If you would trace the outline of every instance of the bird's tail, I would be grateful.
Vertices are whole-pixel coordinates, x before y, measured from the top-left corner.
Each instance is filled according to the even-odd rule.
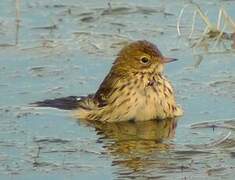
[[[69,97],[65,97],[53,99],[49,99],[42,101],[35,102],[30,104],[31,105],[37,107],[47,107],[56,108],[64,110],[73,110],[77,108],[79,103],[78,103],[81,98],[83,97],[73,96],[67,96]]]

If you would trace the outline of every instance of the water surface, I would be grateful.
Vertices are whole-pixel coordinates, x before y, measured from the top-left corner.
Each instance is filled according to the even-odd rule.
[[[72,0],[66,1],[20,1],[20,26],[18,36],[18,45],[14,46],[16,33],[15,16],[15,2],[9,0],[0,2],[0,104],[0,179],[139,179],[200,179],[233,179],[235,164],[234,122],[235,114],[235,56],[230,41],[223,41],[225,45],[213,46],[213,40],[208,48],[202,47],[192,48],[187,36],[190,32],[192,17],[192,7],[186,8],[182,21],[183,37],[177,37],[176,24],[181,8],[185,5],[185,1],[123,1],[111,1],[111,10],[108,1],[79,1]],[[138,123],[129,122],[106,124],[91,124],[73,119],[69,111],[64,111],[53,109],[28,107],[29,103],[44,99],[76,95],[84,95],[95,91],[111,66],[116,54],[122,46],[132,40],[145,39],[157,44],[160,50],[167,56],[178,58],[178,62],[170,64],[166,67],[166,74],[175,87],[178,102],[184,107],[185,116],[175,120],[142,122]],[[206,11],[212,22],[216,23],[219,8],[222,4],[234,20],[235,15],[232,9],[235,5],[234,1],[207,2],[198,0],[199,6]],[[200,36],[206,26],[198,20],[195,35]],[[191,124],[200,123],[206,121],[212,123],[202,124],[200,128],[191,128]]]

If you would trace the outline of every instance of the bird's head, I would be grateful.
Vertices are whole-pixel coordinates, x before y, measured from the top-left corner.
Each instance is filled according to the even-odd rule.
[[[113,69],[119,71],[123,72],[121,73],[128,72],[144,72],[157,73],[161,73],[163,70],[164,64],[175,61],[178,59],[164,57],[159,50],[156,45],[144,40],[139,40],[141,41],[136,41],[131,43],[126,46],[118,53],[118,57],[114,63]]]

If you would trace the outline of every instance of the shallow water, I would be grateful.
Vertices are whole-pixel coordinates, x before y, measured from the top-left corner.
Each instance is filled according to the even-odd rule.
[[[166,1],[162,2],[150,1],[145,2],[139,1],[125,1],[111,2],[112,10],[110,10],[107,1],[78,1],[73,0],[65,1],[22,1],[20,5],[20,25],[18,37],[19,45],[15,46],[15,3],[9,0],[0,2],[0,104],[0,179],[130,179],[197,179],[201,178],[214,179],[233,179],[235,164],[235,141],[234,137],[235,119],[235,70],[234,51],[231,47],[231,42],[225,41],[226,50],[222,45],[213,47],[214,41],[208,48],[202,47],[191,48],[190,43],[186,37],[190,32],[192,17],[191,7],[186,9],[182,22],[183,37],[177,37],[176,22],[180,11],[186,1]],[[170,64],[166,67],[166,73],[174,85],[179,103],[183,106],[185,112],[184,116],[176,120],[134,123],[130,122],[106,124],[91,124],[73,119],[69,111],[64,111],[46,108],[32,108],[27,105],[38,100],[75,95],[83,95],[94,92],[108,71],[119,49],[128,42],[136,39],[146,39],[156,43],[165,55],[178,58],[178,62]],[[235,19],[235,12],[231,10],[235,5],[234,1],[225,1],[213,2],[197,1],[203,10],[206,10],[212,22],[216,23],[219,6],[223,5],[230,15]],[[196,36],[204,30],[204,24],[198,21]],[[206,121],[212,122],[194,126],[190,125]]]

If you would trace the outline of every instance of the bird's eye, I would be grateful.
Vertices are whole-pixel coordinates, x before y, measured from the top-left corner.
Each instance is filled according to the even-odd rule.
[[[141,63],[146,65],[147,63],[148,65],[150,61],[148,57],[144,56],[140,58],[140,61]]]

